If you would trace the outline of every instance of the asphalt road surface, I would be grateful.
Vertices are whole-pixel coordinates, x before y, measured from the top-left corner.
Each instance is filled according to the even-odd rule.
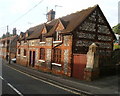
[[[71,96],[74,94],[75,95],[73,92],[67,89],[57,85],[51,84],[50,82],[44,81],[29,75],[21,72],[18,70],[11,67],[6,64],[2,64],[2,76],[0,76],[0,78],[2,81],[2,92],[3,96],[5,94],[17,94],[21,96],[23,96],[27,94],[35,94],[33,95],[38,94],[57,94],[55,95],[60,94],[67,94],[65,95],[69,94]]]

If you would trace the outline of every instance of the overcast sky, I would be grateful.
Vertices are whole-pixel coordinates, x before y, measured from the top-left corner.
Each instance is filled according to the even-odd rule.
[[[25,32],[29,27],[32,27],[39,24],[43,23],[47,21],[46,19],[46,15],[45,15],[47,10],[46,10],[48,6],[48,10],[53,9],[55,10],[56,8],[56,18],[58,18],[64,16],[68,14],[75,13],[73,12],[79,11],[86,8],[91,7],[97,4],[98,4],[103,12],[109,23],[111,27],[117,25],[118,21],[118,2],[119,0],[0,0],[0,35],[1,37],[3,33],[6,33],[6,26],[9,25],[9,32],[12,33],[12,29],[15,27],[16,27],[18,31],[18,35],[21,31]],[[24,14],[29,11],[30,9],[31,11],[25,15]],[[59,7],[56,7],[55,9],[55,5],[59,5]],[[39,5],[35,7],[38,3],[40,4]],[[40,3],[39,3],[40,1],[42,2]]]

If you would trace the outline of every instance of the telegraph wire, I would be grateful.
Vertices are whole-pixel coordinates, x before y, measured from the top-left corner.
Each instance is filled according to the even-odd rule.
[[[45,0],[42,0],[39,2],[34,6],[30,9],[24,14],[22,15],[10,24],[11,26],[14,22],[15,23],[19,20],[25,16],[35,8]]]
[[[6,26],[8,25],[0,27],[0,29],[8,27]]]
[[[5,28],[9,25],[12,25],[25,16],[35,8],[45,0],[42,0],[40,1],[34,6],[25,13],[18,18],[17,19],[6,26],[0,27],[0,29]],[[19,31],[20,31],[20,30],[19,29]]]
[[[7,25],[12,25],[12,24],[17,22],[19,20],[25,16],[35,8],[45,0],[42,0],[39,2],[34,6],[25,13],[18,18],[10,24]],[[6,26],[2,26],[4,27],[0,27],[0,29],[8,27]]]

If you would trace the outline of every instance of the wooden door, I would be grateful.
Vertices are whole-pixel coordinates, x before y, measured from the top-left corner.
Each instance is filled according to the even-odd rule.
[[[73,69],[72,76],[78,79],[83,80],[84,76],[84,69],[86,66],[87,61],[86,54],[74,54],[73,57]]]
[[[33,51],[33,58],[32,67],[34,67],[35,63],[35,51]]]
[[[32,51],[30,51],[29,54],[29,66],[33,65],[32,64]]]

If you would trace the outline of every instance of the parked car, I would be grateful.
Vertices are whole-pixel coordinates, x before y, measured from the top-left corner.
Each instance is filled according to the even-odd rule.
[[[16,58],[11,59],[12,62],[15,63],[16,63]]]

